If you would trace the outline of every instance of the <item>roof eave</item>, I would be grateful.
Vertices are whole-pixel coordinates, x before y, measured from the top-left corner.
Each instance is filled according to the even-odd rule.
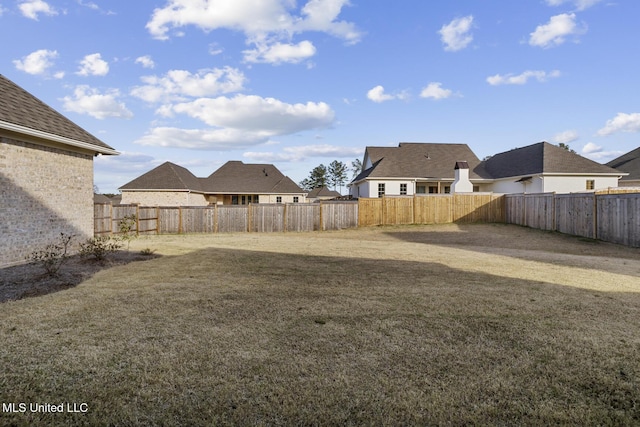
[[[24,134],[29,136],[43,139],[79,148],[106,155],[118,155],[121,153],[111,148],[101,147],[96,145],[49,133],[18,125],[0,120],[0,129],[4,129],[13,132]]]

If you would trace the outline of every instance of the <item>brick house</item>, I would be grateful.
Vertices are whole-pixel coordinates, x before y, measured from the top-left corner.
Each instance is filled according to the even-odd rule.
[[[198,178],[185,168],[170,162],[166,162],[121,187],[123,204],[139,204],[145,206],[188,206],[227,205],[244,205],[252,203],[305,203],[307,193],[288,177],[282,174],[273,164],[246,164],[240,161],[229,161],[206,178]]]
[[[76,236],[76,242],[93,236],[93,157],[99,154],[110,155],[119,154],[114,149],[90,134],[0,74],[0,178],[0,267],[25,262],[30,253],[56,241],[61,233]]]

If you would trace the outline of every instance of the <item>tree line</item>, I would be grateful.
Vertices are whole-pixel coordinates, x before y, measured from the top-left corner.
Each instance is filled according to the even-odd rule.
[[[352,172],[352,179],[356,177],[362,170],[361,160],[357,159],[351,162],[351,168],[343,162],[336,160],[332,161],[328,166],[321,164],[312,169],[308,177],[302,180],[299,184],[303,189],[309,191],[321,187],[327,187],[342,193],[342,188],[347,182],[349,172]]]

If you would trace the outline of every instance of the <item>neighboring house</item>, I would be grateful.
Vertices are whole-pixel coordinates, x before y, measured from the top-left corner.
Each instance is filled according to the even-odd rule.
[[[306,198],[308,202],[317,202],[325,200],[330,200],[342,197],[340,193],[334,190],[331,190],[325,186],[319,187],[313,189],[308,193]]]
[[[111,204],[112,202],[110,198],[103,194],[100,194],[94,193],[93,197],[94,203],[95,204]]]
[[[454,168],[457,162],[466,162],[470,169],[469,178],[473,186],[473,191],[490,191],[487,185],[488,181],[474,170],[481,162],[466,144],[416,143],[400,143],[398,147],[366,147],[362,172],[349,184],[351,197],[376,198],[385,195],[404,195],[449,193],[455,178],[455,172]]]
[[[215,204],[224,205],[243,205],[251,203],[305,203],[306,193],[294,182],[283,174],[272,164],[246,164],[240,161],[229,161],[206,178],[197,178],[188,170],[180,166],[167,162],[146,173],[121,187],[123,204],[137,204],[155,206],[203,206]]]
[[[624,187],[640,187],[640,147],[639,147],[607,163],[608,166],[623,172],[628,173],[628,176],[624,176],[619,182],[619,186]]]
[[[362,172],[349,184],[352,197],[380,197],[384,195],[411,195],[415,194],[461,192],[530,193],[553,192],[564,193],[577,192],[617,186],[623,173],[546,142],[539,143],[497,154],[484,161],[480,161],[466,144],[400,143],[398,147],[366,147]]]
[[[57,241],[62,233],[76,236],[76,242],[93,236],[93,157],[99,154],[110,155],[119,154],[114,149],[87,132],[53,109],[0,74],[0,168],[0,263],[0,267],[24,262],[31,253]]]
[[[497,154],[480,164],[478,169],[493,180],[491,191],[498,193],[541,193],[550,192],[563,193],[580,192],[618,186],[618,180],[624,175],[619,171],[581,156],[565,149],[545,142],[541,142],[532,145]]]
[[[201,181],[185,168],[170,162],[166,162],[124,185],[120,188],[122,196],[121,204],[139,204],[145,206],[207,206],[209,202],[202,188]]]

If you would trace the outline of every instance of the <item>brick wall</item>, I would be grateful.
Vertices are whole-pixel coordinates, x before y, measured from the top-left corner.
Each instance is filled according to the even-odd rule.
[[[56,241],[61,232],[76,235],[75,244],[93,236],[93,156],[41,145],[0,136],[0,267],[25,262],[27,256],[33,251]]]
[[[181,192],[177,191],[151,191],[147,192],[135,191],[122,191],[122,204],[139,204],[143,206],[207,206],[209,203],[203,194],[193,193],[185,191]]]

